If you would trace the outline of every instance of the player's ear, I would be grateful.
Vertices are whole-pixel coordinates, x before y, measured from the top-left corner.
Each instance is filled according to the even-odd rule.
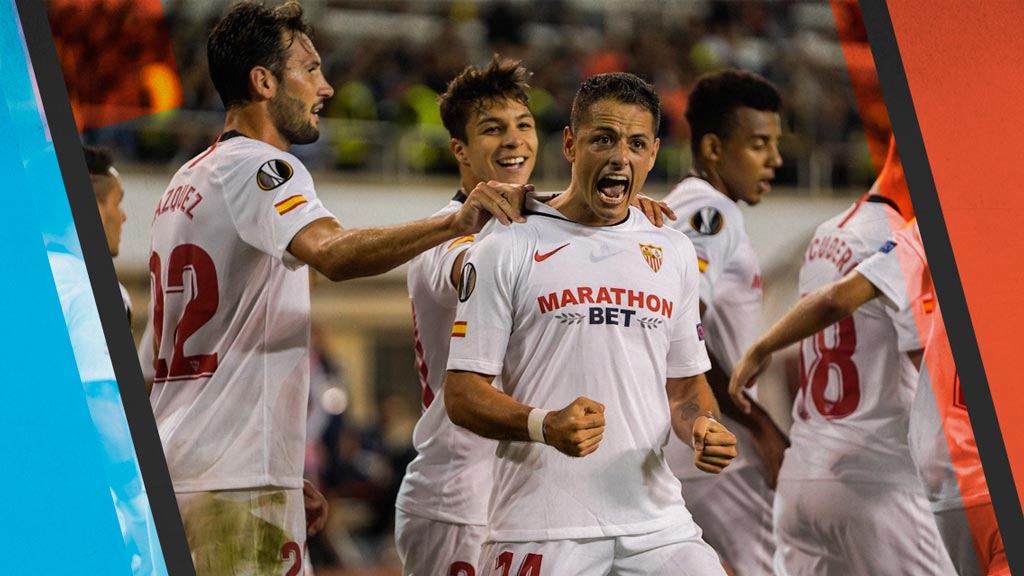
[[[261,66],[255,66],[250,70],[249,77],[251,87],[255,94],[263,99],[267,99],[271,98],[276,94],[277,86],[277,78],[268,68]]]
[[[469,165],[469,162],[465,143],[454,137],[450,139],[450,149],[460,165]]]
[[[708,133],[701,138],[700,147],[701,156],[706,159],[712,161],[718,161],[721,156],[722,143],[718,135],[712,133]]]
[[[569,126],[566,126],[563,131],[563,154],[570,163],[574,162],[575,154],[575,147],[576,143],[573,132]]]

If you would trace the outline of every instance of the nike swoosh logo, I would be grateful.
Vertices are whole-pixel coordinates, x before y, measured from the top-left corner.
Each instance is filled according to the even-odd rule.
[[[569,242],[559,247],[544,254],[542,254],[538,251],[535,251],[534,258],[535,262],[542,262],[569,245]]]

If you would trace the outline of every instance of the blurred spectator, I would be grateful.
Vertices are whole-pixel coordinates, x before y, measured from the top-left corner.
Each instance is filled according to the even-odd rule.
[[[431,112],[446,80],[470,63],[485,62],[494,52],[522,60],[535,74],[538,129],[549,147],[557,152],[571,99],[581,79],[593,73],[613,69],[637,73],[655,84],[667,105],[662,157],[651,181],[672,181],[686,171],[687,132],[682,105],[692,78],[706,70],[732,65],[759,72],[780,86],[792,118],[784,121],[793,131],[782,144],[788,168],[779,174],[779,183],[808,187],[867,184],[850,178],[873,178],[849,167],[862,159],[862,130],[830,5],[782,1],[769,3],[746,1],[589,3],[537,0],[374,2],[363,0],[332,0],[315,6],[325,69],[338,92],[326,115],[324,145],[298,151],[305,160],[319,167],[369,171],[378,177],[406,173],[455,172],[444,136]],[[166,2],[162,12],[158,0],[51,0],[51,19],[80,127],[85,130],[179,102],[186,121],[155,118],[116,127],[116,134],[86,135],[88,141],[106,138],[129,144],[135,159],[176,162],[208,145],[217,133],[202,121],[202,113],[221,109],[205,70],[205,40],[210,24],[227,1],[178,0]],[[537,165],[540,179],[558,177],[565,167],[553,153],[550,161]],[[836,8],[842,30],[857,29],[847,6]],[[97,10],[118,12],[121,16],[83,17]],[[125,62],[127,53],[139,61]]]

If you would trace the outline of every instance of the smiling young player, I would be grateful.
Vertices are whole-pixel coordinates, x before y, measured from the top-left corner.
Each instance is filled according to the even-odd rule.
[[[480,235],[459,238],[426,251],[410,262],[408,285],[413,308],[418,372],[422,389],[423,412],[412,437],[418,454],[406,471],[396,504],[396,545],[405,576],[452,574],[472,575],[485,573],[477,566],[486,531],[488,501],[495,442],[454,425],[446,415],[443,389],[451,330],[458,301],[456,287],[463,257]],[[452,201],[434,216],[453,214],[461,209],[467,193],[482,182],[497,181],[525,186],[535,165],[538,142],[535,123],[528,106],[528,72],[516,62],[494,57],[486,68],[468,67],[451,81],[440,100],[441,116],[451,136],[451,149],[459,164],[461,186]]]

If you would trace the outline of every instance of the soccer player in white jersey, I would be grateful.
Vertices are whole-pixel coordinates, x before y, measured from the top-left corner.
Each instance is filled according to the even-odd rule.
[[[212,146],[180,168],[160,200],[152,220],[150,261],[155,375],[151,402],[198,574],[285,574],[301,569],[306,534],[324,524],[322,499],[302,479],[309,372],[310,304],[307,264],[334,281],[381,273],[442,242],[476,232],[493,215],[504,223],[519,219],[522,186],[484,184],[471,191],[460,212],[385,229],[345,230],[318,199],[309,172],[286,150],[290,145],[314,142],[319,135],[318,114],[333,91],[324,77],[298,2],[289,2],[272,10],[247,1],[233,6],[213,30],[207,48],[211,77],[228,111],[223,134]],[[303,491],[314,498],[304,507]]]
[[[759,263],[745,229],[738,202],[756,205],[767,191],[782,160],[778,152],[781,98],[773,85],[756,74],[728,69],[701,76],[689,96],[686,117],[691,127],[692,171],[664,200],[680,217],[675,227],[685,233],[694,244],[700,272],[700,303],[712,368],[707,377],[723,411],[723,421],[738,437],[739,455],[726,471],[712,478],[692,468],[692,450],[673,439],[667,452],[670,465],[681,481],[683,495],[692,514],[729,569],[739,576],[769,574],[774,547],[771,520],[774,485],[787,439],[759,404],[748,415],[741,412],[728,399],[728,380],[735,363],[760,330],[762,288]]]
[[[418,455],[408,467],[396,503],[396,545],[405,576],[457,575],[472,576],[485,573],[477,564],[486,532],[487,502],[490,493],[493,456],[497,443],[454,425],[446,415],[443,390],[451,330],[457,304],[457,275],[466,251],[477,238],[468,235],[428,250],[412,260],[407,278],[416,334],[417,367],[422,388],[423,413],[412,436]],[[468,67],[451,82],[440,100],[441,116],[451,136],[451,149],[460,166],[461,186],[455,197],[437,216],[458,212],[466,198],[466,192],[489,180],[526,185],[532,172],[538,148],[535,121],[528,107],[528,72],[516,62],[494,57],[486,68]]]
[[[124,197],[124,189],[118,172],[114,166],[111,154],[108,149],[83,145],[83,149],[101,220],[111,257],[117,258],[119,250],[122,227],[127,218],[121,204]],[[126,288],[119,282],[123,302],[130,324],[132,317],[131,302]]]
[[[546,205],[527,199],[528,223],[494,230],[471,250],[461,273],[445,390],[445,403],[452,422],[498,441],[488,521],[489,535],[479,564],[491,573],[541,576],[568,574],[723,574],[719,560],[686,510],[676,481],[664,461],[662,450],[672,432],[697,444],[694,463],[707,472],[720,472],[735,455],[735,437],[717,421],[717,405],[702,374],[709,368],[698,311],[698,273],[692,244],[677,231],[653,226],[628,202],[638,193],[656,159],[660,105],[651,85],[630,74],[615,73],[591,77],[579,88],[563,139],[563,152],[574,167],[568,189]]]
[[[912,356],[919,359],[921,346],[911,311],[898,313],[878,302],[871,302],[826,328],[801,339],[801,386],[793,406],[792,446],[786,453],[775,501],[776,573],[793,575],[830,574],[948,574],[952,572],[911,457],[907,436],[910,410],[919,375]],[[842,278],[875,252],[905,221],[896,200],[908,197],[895,144],[892,140],[886,165],[869,192],[844,211],[820,225],[804,255],[798,288],[803,297]]]
[[[451,331],[458,302],[456,288],[463,258],[481,234],[466,236],[428,250],[411,261],[408,280],[416,337],[417,367],[421,382],[424,412],[413,435],[418,455],[408,468],[396,504],[396,544],[405,575],[481,572],[477,564],[486,531],[487,505],[490,492],[492,460],[497,443],[452,424],[445,410],[443,390]],[[538,148],[534,119],[528,107],[528,72],[516,62],[494,57],[486,68],[468,67],[450,83],[440,100],[441,116],[451,135],[451,149],[459,163],[462,186],[450,203],[436,215],[457,211],[471,189],[479,183],[491,180],[526,185],[532,172]],[[641,210],[659,227],[664,216],[674,220],[674,215],[661,204],[639,196]]]
[[[1001,576],[1010,574],[1003,542],[996,519],[963,394],[961,382],[951,353],[939,302],[936,296],[918,227],[915,221],[896,233],[893,240],[859,265],[849,281],[844,279],[843,289],[866,298],[880,295],[883,302],[900,310],[912,310],[917,322],[917,331],[925,340],[921,377],[913,403],[910,424],[910,449],[942,538],[959,576]]]

